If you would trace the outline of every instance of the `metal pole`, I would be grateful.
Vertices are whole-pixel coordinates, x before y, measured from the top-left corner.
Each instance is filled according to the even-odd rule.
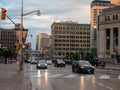
[[[22,3],[21,8],[21,21],[20,34],[19,43],[21,44],[22,47],[23,44],[22,37],[23,39],[23,0],[22,1],[21,5]],[[23,49],[21,46],[20,50],[19,55],[20,53],[20,70],[23,70]]]

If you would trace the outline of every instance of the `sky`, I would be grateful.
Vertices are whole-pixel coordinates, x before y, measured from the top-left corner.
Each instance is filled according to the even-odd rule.
[[[23,17],[23,22],[24,28],[27,28],[29,30],[26,42],[31,42],[32,44],[32,49],[35,49],[36,47],[36,35],[38,35],[40,33],[46,33],[50,35],[51,35],[51,25],[55,20],[55,22],[64,21],[70,21],[77,22],[83,24],[89,24],[90,22],[90,5],[93,0],[23,0],[23,12],[24,14],[35,10],[40,10],[41,14],[40,16],[37,16],[36,13],[33,13]],[[0,8],[4,7],[5,8],[7,9],[7,15],[16,23],[20,23],[21,21],[21,16],[20,18],[21,13],[21,9],[22,3],[21,5],[22,0],[0,0]],[[0,20],[0,26],[1,28],[5,28],[9,29],[14,28],[14,25],[7,17],[5,21]],[[31,33],[33,37],[30,37]],[[1,14],[1,10],[0,12]]]

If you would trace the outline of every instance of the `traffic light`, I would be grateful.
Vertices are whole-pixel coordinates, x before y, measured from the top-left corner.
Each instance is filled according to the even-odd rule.
[[[1,19],[4,20],[6,19],[6,14],[7,10],[4,8],[2,8],[1,15]]]

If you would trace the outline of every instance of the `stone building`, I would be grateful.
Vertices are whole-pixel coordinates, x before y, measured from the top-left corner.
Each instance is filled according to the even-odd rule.
[[[98,25],[99,31],[98,35],[99,33],[98,37],[99,35],[98,42],[99,40],[98,45],[98,57],[103,58],[107,58],[112,56],[110,55],[119,54],[120,54],[120,6],[113,6],[115,7],[108,8],[103,10],[102,14],[100,15],[99,16],[99,23]]]

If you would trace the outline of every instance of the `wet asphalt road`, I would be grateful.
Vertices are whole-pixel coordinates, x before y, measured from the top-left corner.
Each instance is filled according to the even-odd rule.
[[[70,65],[66,65],[66,66],[67,67],[63,68],[58,67],[60,68],[55,67],[52,65],[48,65],[48,69],[36,69],[36,65],[32,65],[30,64],[28,65],[30,73],[30,74],[33,90],[120,90],[120,71],[110,70],[102,68],[101,67],[95,68],[95,74],[81,74],[73,73]]]

